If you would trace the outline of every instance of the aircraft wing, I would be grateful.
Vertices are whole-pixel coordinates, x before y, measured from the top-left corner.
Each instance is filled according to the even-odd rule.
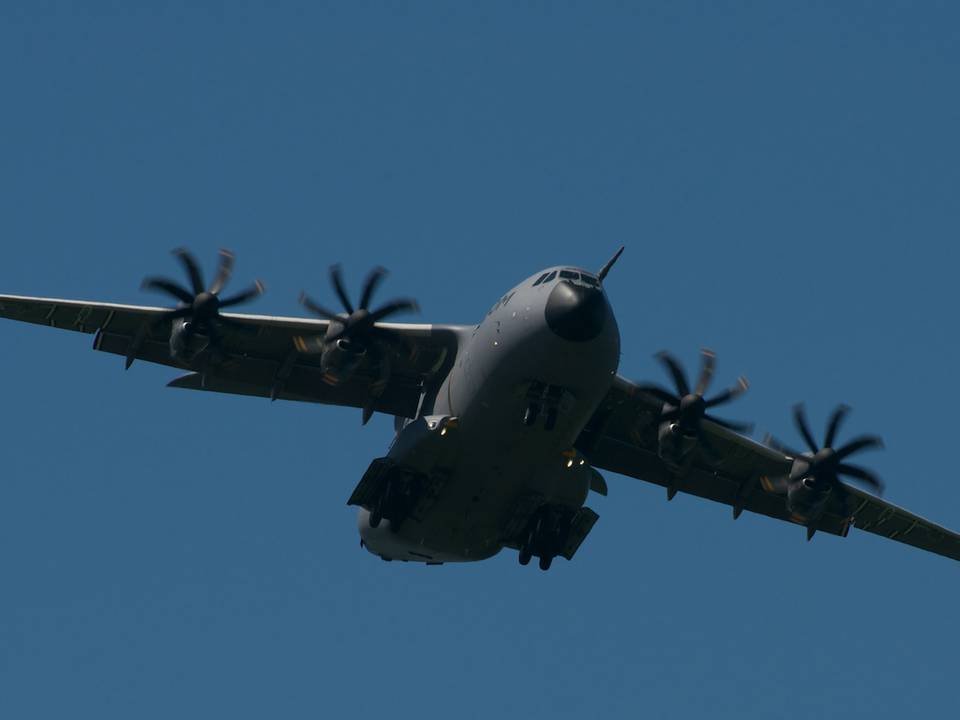
[[[633,383],[618,376],[606,397],[578,440],[577,445],[593,466],[668,487],[668,497],[677,492],[685,492],[731,506],[735,517],[745,510],[806,526],[806,521],[791,515],[782,496],[765,487],[765,479],[781,477],[789,473],[793,461],[780,452],[708,421],[702,425],[719,457],[715,458],[695,450],[689,469],[681,476],[659,457],[657,433],[662,404]],[[841,502],[832,496],[815,526],[818,531],[845,536],[851,526],[960,561],[960,535],[915,515],[848,484],[853,511],[852,522],[845,517]]]
[[[70,300],[0,295],[0,317],[95,335],[93,349],[131,358],[170,366],[189,371],[169,384],[174,387],[289,400],[359,407],[407,417],[415,416],[422,392],[429,389],[430,379],[455,358],[462,327],[421,324],[378,323],[376,327],[388,330],[397,341],[391,349],[390,371],[386,378],[379,367],[362,363],[350,380],[334,385],[326,381],[320,367],[320,355],[297,352],[293,338],[324,334],[327,320],[223,313],[231,322],[223,327],[223,349],[226,354],[224,361],[206,366],[185,364],[171,357],[168,343],[171,330],[170,321],[156,322],[166,308]]]

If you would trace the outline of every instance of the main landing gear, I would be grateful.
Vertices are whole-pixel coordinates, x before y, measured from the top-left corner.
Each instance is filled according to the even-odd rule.
[[[368,521],[371,528],[377,528],[385,517],[391,521],[390,530],[397,532],[402,522],[411,512],[419,495],[420,488],[416,478],[395,474],[387,478],[372,504]]]
[[[348,501],[349,505],[361,506],[369,510],[368,524],[372,528],[378,528],[384,519],[389,520],[391,532],[397,532],[406,519],[412,515],[426,498],[435,496],[443,480],[441,476],[429,477],[401,468],[388,459],[381,458],[373,461]]]
[[[572,515],[560,509],[544,506],[535,513],[525,534],[525,539],[519,550],[518,558],[521,565],[528,565],[534,555],[539,557],[539,568],[544,571],[550,568],[554,557],[561,554],[567,542],[570,532]]]

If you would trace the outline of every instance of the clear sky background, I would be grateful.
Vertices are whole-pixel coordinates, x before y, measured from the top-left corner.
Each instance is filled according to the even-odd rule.
[[[340,260],[354,289],[376,262],[393,271],[380,296],[415,295],[427,321],[473,323],[510,286],[544,266],[567,262],[597,269],[621,243],[628,249],[606,283],[623,337],[621,373],[634,379],[665,380],[651,355],[666,347],[694,367],[701,345],[719,353],[718,386],[746,373],[752,391],[727,413],[796,443],[789,407],[803,399],[819,432],[836,402],[855,408],[844,433],[879,432],[888,448],[863,459],[887,480],[888,499],[954,528],[960,527],[960,478],[957,471],[957,240],[960,235],[960,16],[953,3],[147,3],[4,2],[0,12],[0,292],[154,304],[160,298],[137,291],[143,275],[180,273],[168,251],[187,244],[212,272],[218,246],[238,253],[233,288],[260,276],[269,292],[249,311],[297,315],[301,289],[332,302],[326,268]],[[751,515],[732,523],[729,508],[684,495],[668,505],[661,488],[609,473],[610,497],[590,497],[601,519],[575,559],[544,574],[507,551],[485,563],[436,567],[382,562],[360,549],[349,494],[371,459],[383,454],[392,434],[389,417],[360,428],[360,412],[165,389],[176,372],[90,351],[91,337],[0,320],[2,399],[0,497],[0,714],[4,718],[334,717],[502,717],[801,718],[824,714],[874,718],[955,714],[960,564],[863,533],[805,541],[803,529]]]

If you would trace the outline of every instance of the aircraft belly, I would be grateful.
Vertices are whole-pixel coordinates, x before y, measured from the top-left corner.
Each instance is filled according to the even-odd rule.
[[[397,531],[362,529],[365,542],[370,551],[386,556],[424,562],[478,561],[495,555],[504,545],[505,531],[526,499],[578,508],[585,502],[590,482],[590,467],[568,466],[573,443],[607,391],[618,361],[618,336],[615,329],[593,342],[574,345],[547,332],[518,327],[511,331],[507,322],[488,322],[481,325],[463,356],[452,370],[427,419],[456,417],[445,436],[420,443],[415,422],[403,429],[390,451],[390,460],[424,474],[443,473],[443,485],[427,510],[403,521]],[[562,389],[555,426],[547,429],[543,422],[527,425],[523,419],[531,382]]]
[[[404,521],[396,533],[391,528],[387,519],[376,531],[368,527],[369,512],[362,510],[359,519],[361,534],[369,550],[392,559],[426,562],[464,562],[490,558],[502,549],[505,529],[525,496],[535,496],[538,500],[575,507],[582,505],[589,491],[589,474],[578,468],[568,469],[560,457],[551,456],[549,461],[538,454],[508,455],[464,452],[455,466],[449,470],[441,492],[428,511]]]

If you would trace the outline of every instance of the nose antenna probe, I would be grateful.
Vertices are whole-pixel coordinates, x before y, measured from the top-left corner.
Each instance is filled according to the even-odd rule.
[[[622,254],[626,246],[621,246],[609,261],[607,261],[598,273],[598,277],[601,283]]]

